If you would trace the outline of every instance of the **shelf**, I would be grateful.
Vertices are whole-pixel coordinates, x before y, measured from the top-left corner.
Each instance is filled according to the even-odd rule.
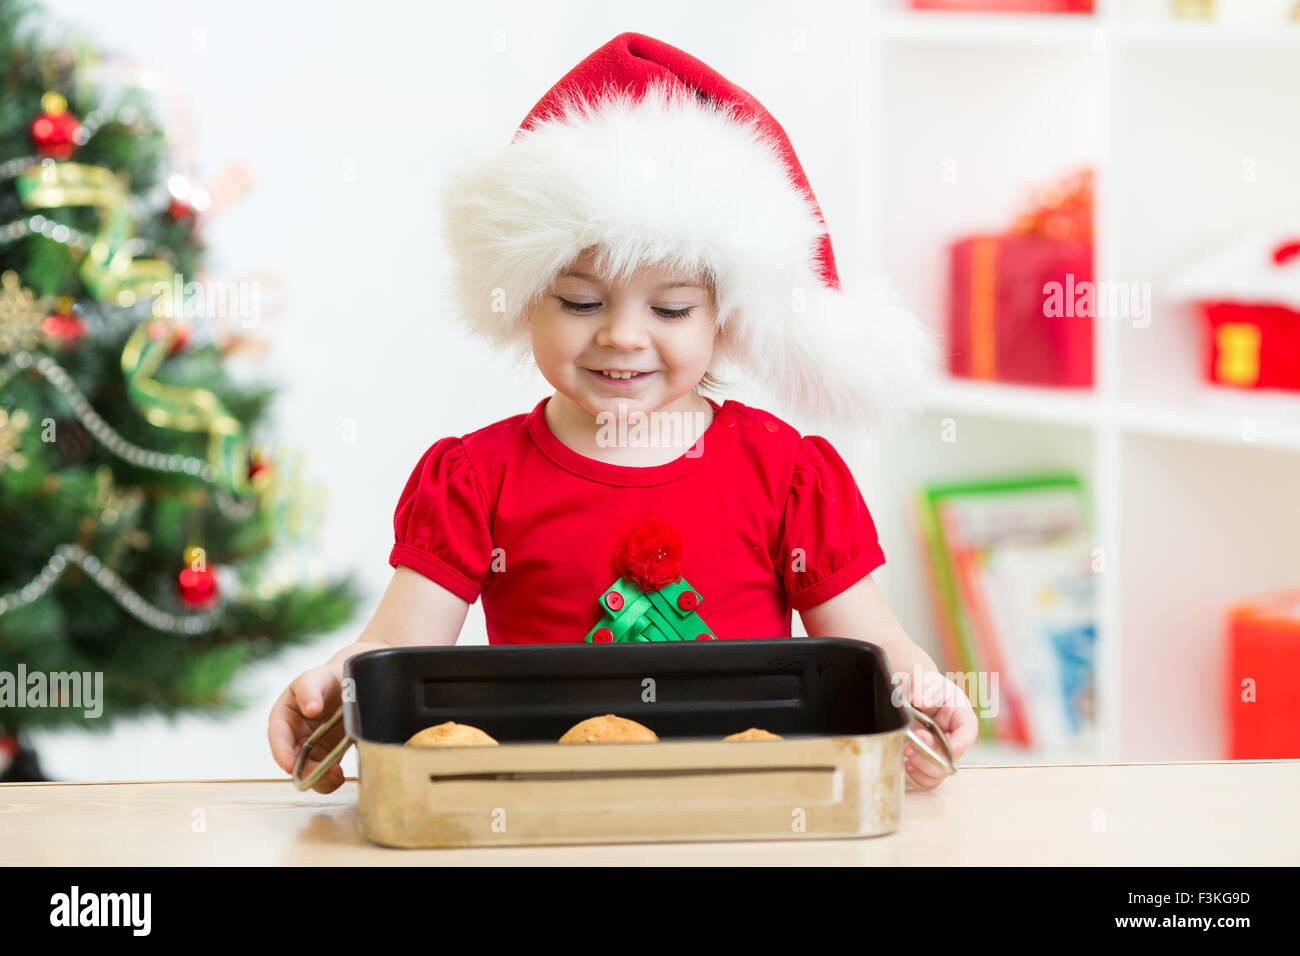
[[[1242,393],[1206,388],[1188,395],[1177,405],[1154,402],[1123,402],[1112,410],[1095,392],[1087,389],[1064,389],[958,379],[932,379],[927,389],[926,408],[936,412],[950,411],[1006,421],[1096,429],[1110,420],[1125,433],[1211,442],[1231,446],[1276,448],[1300,451],[1300,394],[1293,396],[1282,392]],[[1248,419],[1253,427],[1253,434],[1243,429]]]
[[[1197,397],[1175,408],[1153,403],[1125,406],[1120,421],[1122,430],[1133,434],[1186,439],[1250,448],[1263,447],[1300,451],[1300,396],[1232,394],[1203,396],[1198,393]],[[1253,434],[1245,431],[1246,419],[1253,425]]]
[[[1085,163],[1097,170],[1095,278],[1144,282],[1157,293],[1146,304],[1145,323],[1095,323],[1095,389],[1066,389],[952,378],[940,362],[925,390],[925,419],[892,435],[875,474],[881,537],[894,543],[890,603],[929,648],[941,646],[916,529],[906,518],[917,484],[1053,468],[1077,472],[1088,487],[1095,543],[1106,559],[1097,586],[1096,743],[1053,751],[979,742],[962,757],[970,765],[1029,765],[1220,757],[1222,605],[1265,587],[1295,586],[1300,514],[1293,505],[1300,468],[1300,393],[1233,389],[1205,382],[1205,323],[1168,283],[1205,251],[1249,229],[1287,230],[1300,220],[1300,196],[1285,174],[1300,162],[1300,150],[1288,124],[1300,78],[1300,24],[1255,25],[1135,19],[1137,3],[1107,0],[1098,16],[906,11],[898,0],[874,19],[879,62],[860,148],[875,150],[867,211],[882,264],[910,306],[942,340],[949,308],[947,247],[956,236],[1005,228],[1030,193]]]
[[[1102,407],[1095,391],[1086,388],[1060,389],[994,382],[941,378],[931,380],[926,392],[926,404],[931,410],[964,412],[973,415],[1032,423],[1087,427],[1096,426],[1102,414]]]

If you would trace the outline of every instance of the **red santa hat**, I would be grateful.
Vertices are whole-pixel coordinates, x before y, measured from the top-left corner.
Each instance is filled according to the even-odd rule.
[[[1179,269],[1166,284],[1166,292],[1172,299],[1211,302],[1232,301],[1247,304],[1271,304],[1282,305],[1294,311],[1300,311],[1300,232],[1285,232],[1257,229],[1242,234],[1228,242],[1222,243]]]
[[[816,423],[867,426],[899,419],[919,407],[924,376],[939,363],[935,339],[898,302],[882,278],[871,278],[859,289],[842,290],[822,212],[784,130],[754,97],[687,53],[648,36],[624,32],[591,54],[561,79],[531,110],[506,148],[451,175],[444,190],[444,230],[457,309],[474,331],[524,359],[531,351],[524,315],[564,267],[593,245],[602,274],[617,279],[646,263],[710,275],[718,308],[713,370],[730,363],[748,371],[790,409]]]

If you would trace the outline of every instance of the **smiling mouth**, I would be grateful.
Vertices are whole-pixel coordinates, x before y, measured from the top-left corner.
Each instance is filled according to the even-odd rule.
[[[649,371],[641,372],[619,371],[607,371],[588,369],[586,370],[592,373],[607,381],[630,381],[644,378],[655,373]]]

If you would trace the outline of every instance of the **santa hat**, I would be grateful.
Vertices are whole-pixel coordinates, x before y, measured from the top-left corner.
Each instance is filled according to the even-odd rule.
[[[599,269],[610,278],[626,277],[640,264],[657,264],[711,276],[718,308],[713,370],[729,362],[749,371],[791,410],[817,423],[868,426],[899,419],[919,407],[924,376],[939,362],[935,340],[897,301],[882,279],[872,278],[859,289],[842,290],[828,233],[818,203],[784,130],[754,97],[684,51],[642,34],[622,33],[590,55],[561,79],[530,111],[508,147],[451,175],[444,191],[444,230],[457,309],[474,331],[524,358],[531,348],[524,314],[561,271],[589,247],[596,246]]]
[[[1300,232],[1280,232],[1256,229],[1219,245],[1179,269],[1166,284],[1166,292],[1172,299],[1211,302],[1231,301],[1245,303],[1282,305],[1300,312]]]

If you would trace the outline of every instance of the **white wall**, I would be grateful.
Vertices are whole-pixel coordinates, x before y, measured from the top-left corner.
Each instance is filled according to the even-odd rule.
[[[842,122],[845,100],[862,94],[864,66],[845,27],[857,4],[816,2],[700,3],[669,0],[651,5],[603,2],[419,3],[284,3],[196,0],[179,5],[158,0],[49,0],[49,10],[83,30],[99,48],[169,76],[193,115],[198,180],[210,183],[232,162],[248,163],[257,180],[245,197],[213,218],[206,232],[214,280],[274,274],[286,289],[285,309],[263,324],[273,348],[253,374],[283,383],[277,412],[281,441],[305,452],[307,475],[328,482],[330,498],[319,547],[330,571],[354,568],[371,592],[353,626],[242,675],[238,690],[256,703],[236,719],[122,722],[107,736],[68,732],[34,737],[47,775],[64,780],[284,777],[269,755],[265,727],[270,704],[292,677],[356,638],[388,581],[393,507],[415,461],[432,442],[530,409],[550,389],[539,374],[509,376],[505,365],[466,340],[448,319],[448,303],[440,296],[434,201],[440,171],[451,159],[503,146],[541,94],[584,56],[624,30],[648,33],[691,52],[758,97],[786,128],[817,193],[846,277],[865,250],[856,230],[865,166],[845,160],[855,134]],[[484,642],[481,604],[474,604],[462,640]],[[356,441],[344,442],[341,422],[356,422]],[[734,391],[731,397],[762,405],[757,392]],[[806,50],[791,41],[801,29]],[[355,774],[354,753],[343,764]]]

